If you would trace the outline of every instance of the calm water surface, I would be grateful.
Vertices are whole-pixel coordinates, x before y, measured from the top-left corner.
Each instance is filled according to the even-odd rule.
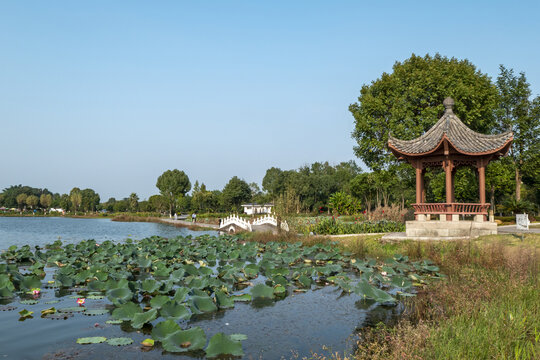
[[[403,310],[402,305],[386,307],[374,302],[361,300],[357,295],[345,295],[335,287],[329,286],[315,289],[306,293],[294,293],[282,300],[261,306],[254,303],[236,303],[234,308],[204,316],[194,316],[185,326],[200,326],[209,338],[217,332],[248,334],[248,339],[242,342],[246,359],[299,359],[310,356],[312,352],[327,354],[331,351],[350,354],[354,349],[356,329],[381,321],[387,322],[397,318]],[[40,311],[53,306],[57,308],[76,306],[75,292],[44,288],[39,303],[35,305],[22,305],[19,299],[0,299],[0,325],[0,359],[159,359],[163,358],[180,359],[194,359],[192,357],[164,352],[159,345],[146,353],[139,343],[150,336],[151,326],[138,331],[127,326],[110,325],[105,323],[111,315],[87,316],[78,312],[69,320],[53,320],[39,317]],[[34,218],[0,218],[0,251],[14,244],[44,245],[60,238],[64,243],[73,243],[86,239],[122,241],[128,238],[139,239],[155,235],[170,237],[181,235],[215,234],[215,232],[195,232],[188,229],[153,223],[132,223],[112,222],[106,219]],[[112,347],[108,344],[80,345],[75,343],[77,338],[86,336],[132,337],[134,344],[123,347]],[[87,308],[105,308],[111,303],[106,299],[100,300],[87,300]],[[27,309],[37,314],[31,319],[20,321],[18,311]],[[46,269],[47,275],[43,282],[51,280],[54,269]],[[49,300],[60,300],[56,305],[44,304]],[[6,305],[17,309],[7,310]],[[324,352],[323,345],[329,349]],[[164,320],[160,318],[153,323]]]
[[[82,240],[95,239],[98,243],[106,240],[117,241],[122,241],[127,238],[140,239],[156,235],[168,238],[170,237],[207,234],[216,235],[216,231],[193,231],[186,228],[179,228],[169,225],[155,223],[135,222],[114,222],[109,219],[86,219],[55,217],[0,217],[0,250],[6,249],[12,245],[19,245],[42,246],[60,239],[64,243],[76,243]]]

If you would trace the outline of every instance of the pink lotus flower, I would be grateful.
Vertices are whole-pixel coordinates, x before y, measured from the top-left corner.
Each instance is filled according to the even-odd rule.
[[[85,298],[77,298],[77,303],[79,306],[83,306],[85,303]]]
[[[98,243],[96,243],[96,246],[99,247],[101,245]]]
[[[32,294],[35,295],[39,295],[41,291],[39,288],[33,288],[32,290]]]

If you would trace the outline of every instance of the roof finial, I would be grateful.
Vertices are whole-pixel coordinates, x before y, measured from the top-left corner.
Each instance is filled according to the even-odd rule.
[[[454,100],[450,97],[448,97],[444,99],[443,104],[445,107],[445,113],[449,114],[453,114],[453,112]]]

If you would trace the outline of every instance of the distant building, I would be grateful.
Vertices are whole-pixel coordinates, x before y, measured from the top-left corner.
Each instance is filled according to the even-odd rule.
[[[265,204],[261,205],[259,204],[254,203],[250,204],[243,204],[242,206],[244,209],[244,213],[249,214],[247,215],[266,214],[270,214],[272,211],[273,204]]]

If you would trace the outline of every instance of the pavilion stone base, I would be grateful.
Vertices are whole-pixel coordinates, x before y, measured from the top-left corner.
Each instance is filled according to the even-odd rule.
[[[438,240],[436,239],[447,240],[469,238],[475,238],[484,235],[497,235],[497,224],[493,221],[476,221],[484,218],[483,217],[479,217],[474,221],[457,221],[433,220],[425,221],[421,220],[409,221],[406,222],[406,237],[410,239],[423,240]]]

